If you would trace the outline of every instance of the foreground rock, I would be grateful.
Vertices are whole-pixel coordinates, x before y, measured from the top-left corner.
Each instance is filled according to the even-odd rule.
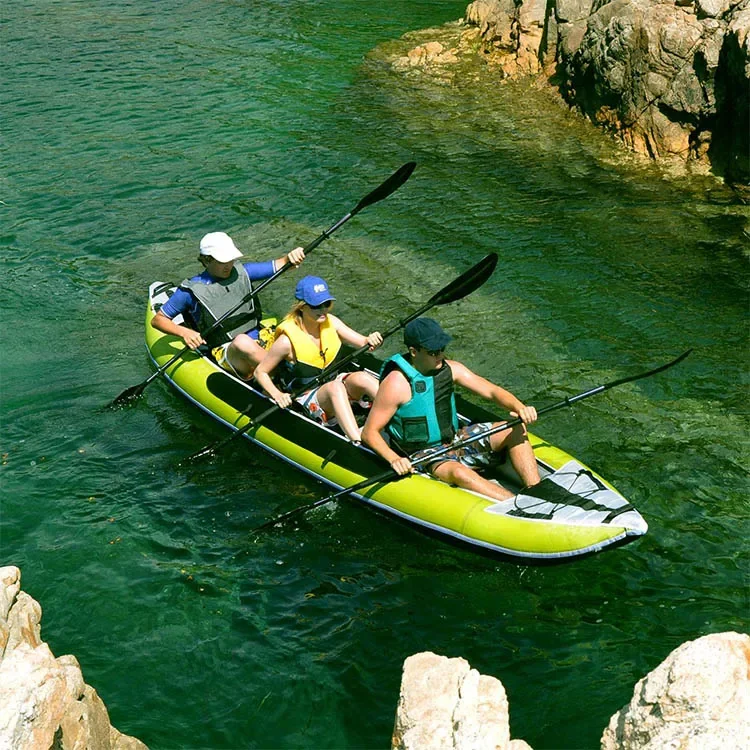
[[[750,639],[748,635],[730,632],[710,635],[683,644],[669,655],[666,660],[636,684],[632,700],[612,717],[601,739],[602,750],[656,750],[660,748],[679,748],[683,750],[742,750],[750,747]]]
[[[110,725],[107,709],[93,688],[85,684],[79,664],[73,656],[54,657],[48,646],[41,639],[41,606],[20,588],[20,571],[16,566],[0,567],[0,748],[16,750],[124,750],[148,750],[145,744],[134,738],[122,734]]]
[[[504,687],[497,678],[481,675],[462,658],[448,658],[425,651],[407,658],[404,664],[400,695],[392,743],[393,750],[489,750],[522,750],[529,747],[524,741],[510,740],[508,704]]]
[[[601,739],[602,750],[742,750],[750,749],[750,635],[729,632],[709,635],[684,644],[671,653],[659,666],[637,683],[631,702],[612,717]],[[426,651],[405,660],[391,750],[531,750],[523,740],[510,740],[508,702],[503,684],[495,678],[479,675],[464,659],[443,657]],[[585,689],[582,685],[580,699],[585,700]]]
[[[593,121],[611,131],[634,150],[655,159],[672,158],[707,166],[734,183],[750,183],[750,0],[476,0],[467,6],[461,37],[449,48],[442,42],[428,43],[393,61],[396,68],[449,65],[464,53],[476,54],[478,40],[480,57],[496,70],[500,79],[544,73],[566,101]]]

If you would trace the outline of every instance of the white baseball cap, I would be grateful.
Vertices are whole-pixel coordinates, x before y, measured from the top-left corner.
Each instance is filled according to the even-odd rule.
[[[200,246],[200,255],[210,256],[220,263],[226,263],[237,259],[242,256],[242,252],[237,248],[229,235],[223,232],[213,232],[207,234],[201,239]]]

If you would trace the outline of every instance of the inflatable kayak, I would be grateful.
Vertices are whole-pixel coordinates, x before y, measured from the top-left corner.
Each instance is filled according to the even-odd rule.
[[[453,541],[464,543],[478,550],[525,561],[552,562],[583,556],[637,539],[648,531],[646,522],[634,507],[608,482],[574,458],[535,435],[529,435],[543,482],[522,492],[518,478],[508,461],[496,469],[496,476],[484,475],[519,494],[502,502],[442,482],[420,472],[398,480],[372,485],[351,495],[358,500]],[[384,472],[384,462],[366,447],[352,444],[334,428],[323,426],[294,409],[277,410],[259,425],[243,432],[242,437],[338,491]],[[164,370],[165,380],[187,399],[234,432],[248,426],[248,414],[257,416],[274,403],[260,390],[220,368],[208,355],[189,351]],[[146,318],[146,346],[153,364],[159,369],[184,348],[183,340],[152,328],[151,319],[175,289],[168,283],[156,282],[150,286]],[[506,419],[464,400],[456,394],[461,423],[496,421]],[[355,366],[377,372],[381,361],[371,355],[362,355]]]

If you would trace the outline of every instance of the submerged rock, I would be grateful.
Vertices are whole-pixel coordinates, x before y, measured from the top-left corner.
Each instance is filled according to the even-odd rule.
[[[90,750],[148,750],[145,744],[134,738],[122,734],[111,725],[106,707],[93,688],[85,684],[80,667],[74,656],[54,657],[47,644],[41,640],[41,606],[20,588],[20,571],[16,566],[0,567],[0,747],[16,750],[71,750],[80,748]]]

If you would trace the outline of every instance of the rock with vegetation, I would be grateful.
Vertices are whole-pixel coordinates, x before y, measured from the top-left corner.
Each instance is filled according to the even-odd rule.
[[[15,750],[40,750],[50,748],[57,750],[147,750],[146,745],[134,738],[122,734],[111,726],[106,707],[93,688],[85,684],[79,664],[73,655],[55,658],[47,644],[41,640],[41,607],[34,599],[20,589],[20,571],[16,566],[0,567],[0,747]]]

